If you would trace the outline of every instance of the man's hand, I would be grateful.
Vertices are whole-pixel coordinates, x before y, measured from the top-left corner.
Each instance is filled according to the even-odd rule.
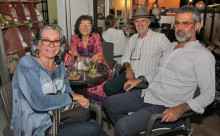
[[[141,82],[143,81],[139,78],[135,79],[132,79],[127,81],[124,85],[124,89],[125,91],[129,91],[136,86]]]
[[[126,71],[126,78],[129,80],[134,79],[134,75],[133,71]]]
[[[131,66],[129,62],[127,62],[123,63],[123,64],[126,70],[126,78],[129,80],[134,79],[134,77],[135,79],[134,74],[132,70]]]
[[[177,120],[181,117],[184,112],[191,110],[191,109],[187,103],[186,103],[173,107],[167,109],[163,112],[164,114],[163,119],[162,117],[161,122],[173,122]]]

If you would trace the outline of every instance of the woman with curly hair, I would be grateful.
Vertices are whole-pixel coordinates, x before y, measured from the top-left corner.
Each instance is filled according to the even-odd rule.
[[[87,96],[90,101],[90,102],[95,103],[101,105],[106,97],[105,93],[103,91],[103,85],[109,80],[111,76],[111,72],[107,63],[103,56],[103,49],[101,43],[101,39],[99,34],[94,32],[93,24],[93,20],[91,16],[85,15],[81,15],[77,20],[75,24],[74,29],[75,35],[74,33],[71,37],[70,46],[70,52],[73,56],[77,56],[78,61],[82,59],[88,58],[89,60],[96,59],[98,63],[101,63],[107,66],[109,70],[108,78],[107,78],[95,83],[87,84]]]

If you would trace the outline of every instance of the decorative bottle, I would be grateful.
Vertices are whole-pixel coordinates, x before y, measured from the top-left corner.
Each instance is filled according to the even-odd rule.
[[[14,22],[18,22],[18,17],[16,11],[12,6],[10,3],[9,5],[13,18]]]
[[[23,4],[22,4],[26,18],[29,22],[31,19],[31,15],[29,9]]]

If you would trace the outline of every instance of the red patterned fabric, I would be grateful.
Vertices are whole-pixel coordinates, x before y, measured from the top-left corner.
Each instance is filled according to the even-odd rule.
[[[90,58],[97,54],[100,54],[104,58],[103,56],[103,49],[101,43],[100,35],[97,33],[92,33],[91,37],[89,37],[88,43],[86,48],[85,49],[82,41],[77,34],[74,34],[71,36],[70,49],[71,50],[75,49],[81,57],[82,56],[88,57]],[[108,78],[102,80],[98,82],[90,84],[87,84],[87,96],[91,103],[94,103],[102,105],[103,102],[106,97],[105,93],[103,91],[103,85],[109,80],[110,80],[111,75],[111,71],[108,65],[106,60],[104,59],[103,59],[102,63],[106,65],[108,67],[109,71]],[[73,52],[72,50],[71,52]]]

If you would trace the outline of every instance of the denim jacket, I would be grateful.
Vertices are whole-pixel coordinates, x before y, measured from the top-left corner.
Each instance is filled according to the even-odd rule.
[[[48,70],[43,66],[32,56],[27,55],[21,58],[14,74],[12,83],[13,89],[13,98],[12,117],[10,127],[14,135],[19,136],[43,136],[45,132],[52,124],[48,111],[56,109],[72,103],[72,100],[68,93],[75,93],[71,90],[69,82],[67,78],[65,68],[63,62],[56,66],[56,70],[52,71]],[[47,95],[51,93],[55,93],[59,90],[63,93],[59,95]]]

